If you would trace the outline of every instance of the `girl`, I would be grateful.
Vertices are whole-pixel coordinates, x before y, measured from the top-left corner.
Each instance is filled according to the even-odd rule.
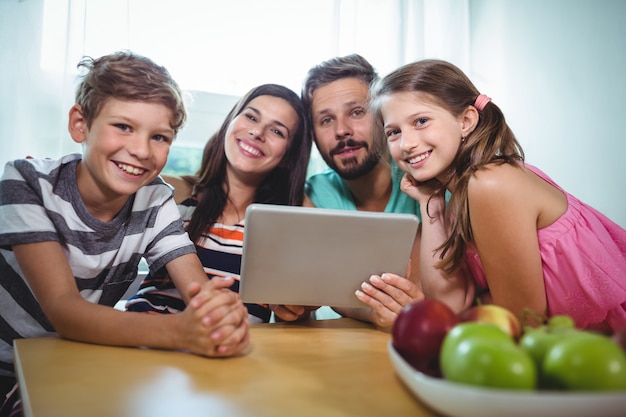
[[[227,116],[220,129],[206,144],[200,168],[196,176],[184,177],[165,177],[176,189],[176,198],[188,233],[209,276],[239,276],[243,241],[245,210],[253,202],[289,205],[302,205],[304,184],[311,148],[311,139],[306,133],[305,118],[299,97],[288,88],[273,83],[255,87],[239,100]],[[169,277],[156,274],[147,276],[141,284],[137,294],[129,300],[126,306],[127,310],[167,313],[183,311],[185,304]],[[271,312],[267,306],[246,304],[250,323],[269,322]],[[235,281],[231,289],[238,293],[239,281]]]
[[[478,293],[488,291],[493,302],[509,309],[520,317],[526,308],[543,315],[567,314],[574,319],[578,327],[607,331],[616,330],[626,325],[626,231],[603,215],[566,192],[538,169],[525,163],[522,148],[507,125],[500,109],[487,96],[480,94],[464,73],[449,63],[436,60],[425,60],[401,67],[384,78],[374,91],[375,107],[393,157],[406,174],[402,182],[402,190],[417,200],[422,208],[423,227],[420,242],[421,281],[426,296],[441,298],[458,311],[468,307]],[[452,194],[448,203],[443,202],[446,189]]]

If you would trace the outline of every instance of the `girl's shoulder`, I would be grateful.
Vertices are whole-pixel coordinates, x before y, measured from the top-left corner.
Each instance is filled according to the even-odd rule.
[[[525,182],[529,172],[521,166],[517,166],[507,163],[499,164],[495,163],[491,163],[477,170],[469,179],[469,192],[488,192],[495,191],[504,192],[508,190],[516,189],[521,186]]]
[[[515,218],[528,218],[535,222],[539,219],[548,218],[552,220],[560,215],[567,206],[565,198],[561,192],[546,182],[533,171],[522,164],[517,165],[505,163],[506,164],[490,164],[479,170],[470,178],[468,186],[468,196],[471,208],[480,210],[505,211],[515,214]]]

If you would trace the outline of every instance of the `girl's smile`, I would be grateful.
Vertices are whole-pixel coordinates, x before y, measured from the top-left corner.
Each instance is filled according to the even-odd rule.
[[[407,162],[414,168],[417,168],[420,163],[426,160],[430,155],[432,151],[428,151],[415,156],[410,157],[406,158]]]

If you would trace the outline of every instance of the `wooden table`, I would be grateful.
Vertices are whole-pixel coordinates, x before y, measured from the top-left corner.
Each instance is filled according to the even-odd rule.
[[[251,326],[251,348],[245,356],[223,359],[210,359],[183,352],[102,346],[80,343],[54,338],[21,339],[15,342],[16,365],[26,417],[93,417],[102,416],[111,417],[280,416],[318,416],[323,417],[356,416],[411,416],[415,417],[436,415],[414,397],[396,376],[386,350],[390,334],[378,331],[366,324],[349,319],[310,321],[302,324],[288,323],[271,323]]]

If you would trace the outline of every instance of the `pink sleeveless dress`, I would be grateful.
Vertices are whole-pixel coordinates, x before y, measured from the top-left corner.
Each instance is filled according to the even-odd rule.
[[[539,246],[543,267],[543,271],[549,315],[566,314],[572,317],[579,328],[586,328],[606,321],[614,331],[626,325],[626,231],[601,213],[563,190],[544,173],[535,167],[525,164],[526,167],[567,195],[568,206],[567,211],[551,225],[537,231]],[[479,257],[473,246],[466,251],[465,260],[473,275],[479,288],[487,288],[487,283]]]

